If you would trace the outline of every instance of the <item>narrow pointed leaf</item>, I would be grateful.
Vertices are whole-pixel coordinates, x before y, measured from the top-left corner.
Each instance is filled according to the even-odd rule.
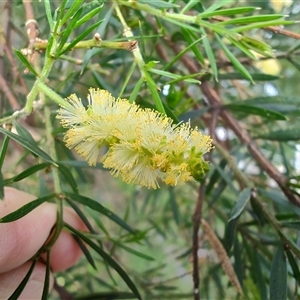
[[[15,291],[13,293],[8,299],[9,300],[18,300],[19,298],[19,297],[27,284],[33,271],[37,261],[36,259],[34,260],[33,260],[32,264],[26,275]]]
[[[61,39],[58,49],[57,47],[57,52],[59,53],[69,38],[71,34],[71,33],[74,29],[76,23],[80,17],[83,9],[81,7],[75,14],[72,18],[67,27],[61,34]]]
[[[270,283],[270,300],[287,299],[287,266],[286,257],[284,251],[283,245],[280,244],[273,258],[272,265],[271,264]]]
[[[38,77],[38,74],[33,67],[29,62],[25,56],[21,53],[22,52],[16,49],[13,49],[16,54],[21,61],[29,71],[37,77]]]
[[[155,260],[154,258],[145,254],[135,250],[129,247],[128,247],[122,243],[118,242],[118,241],[110,239],[116,244],[116,245],[130,253],[142,258],[144,258],[144,259],[152,261]]]
[[[1,132],[23,146],[24,147],[38,156],[49,162],[54,165],[57,166],[57,164],[53,161],[51,157],[36,145],[33,144],[29,141],[20,136],[9,131],[4,129],[5,128],[0,128],[0,132]]]
[[[65,53],[66,52],[72,49],[77,43],[81,41],[96,28],[104,21],[100,20],[94,24],[82,33],[77,37],[69,44],[65,47],[63,47],[62,51],[57,55],[58,57]]]
[[[108,254],[100,247],[81,233],[73,228],[69,225],[65,224],[66,227],[80,238],[87,244],[97,252],[112,268],[116,270],[116,271],[126,283],[128,286],[136,296],[138,299],[142,299],[140,294],[135,285],[130,278],[123,268]]]
[[[245,188],[238,196],[237,200],[230,214],[230,216],[229,221],[230,221],[236,218],[240,215],[244,208],[247,204],[251,196],[251,188]]]
[[[283,17],[283,15],[277,14],[271,14],[269,15],[262,15],[248,16],[244,16],[239,18],[235,18],[228,20],[220,22],[219,25],[236,24],[244,24],[257,22],[274,20],[279,19]]]
[[[10,139],[8,136],[5,136],[3,142],[0,152],[0,169],[2,169],[3,164],[6,154],[9,142],[9,138]]]
[[[298,264],[295,259],[293,255],[289,249],[287,249],[286,252],[289,263],[293,271],[293,275],[299,286],[300,282],[300,272]]]
[[[94,260],[92,256],[87,248],[80,238],[75,234],[73,234],[73,238],[74,238],[78,245],[81,249],[87,260],[94,269],[97,270],[97,268]]]
[[[205,12],[199,14],[198,17],[205,18],[214,17],[212,16],[231,15],[242,14],[254,11],[258,8],[256,7],[241,7],[239,8],[222,9],[211,12],[210,12],[207,10],[205,10]]]
[[[63,176],[66,181],[70,186],[72,189],[74,193],[76,193],[78,192],[78,188],[77,183],[71,172],[69,168],[66,167],[62,164],[58,164],[59,166],[58,170]]]
[[[157,110],[162,113],[165,113],[164,105],[163,107],[162,101],[157,90],[157,86],[156,84],[152,78],[146,70],[144,70],[144,75],[147,82],[149,88],[151,92],[153,99],[154,102]]]
[[[214,53],[212,49],[206,33],[204,28],[202,26],[201,30],[204,36],[203,40],[202,42],[205,49],[206,54],[210,64],[210,67],[214,76],[215,80],[218,81],[218,70],[215,58]]]
[[[0,171],[0,200],[3,200],[5,195],[4,194],[4,188],[3,175],[1,169]]]
[[[91,233],[95,233],[95,231],[90,223],[88,219],[85,215],[76,204],[71,201],[70,199],[66,198],[67,203],[71,206],[81,219],[84,223],[85,225]]]
[[[84,15],[81,19],[78,20],[74,27],[75,28],[76,28],[90,20],[91,18],[101,11],[101,10],[103,6],[103,4],[102,4],[98,7],[97,7],[88,13]]]
[[[34,209],[43,203],[49,200],[55,196],[55,194],[51,194],[46,196],[45,197],[39,198],[28,203],[24,205],[15,211],[1,218],[0,219],[0,223],[6,223],[14,221],[19,219],[23,217],[29,213]]]
[[[75,201],[87,206],[94,210],[99,212],[107,217],[116,223],[123,228],[132,233],[135,233],[136,231],[130,227],[127,223],[111,211],[110,210],[106,208],[98,202],[90,198],[75,194],[69,193],[65,193],[68,197]]]
[[[262,139],[278,141],[296,141],[300,139],[300,129],[299,125],[295,124],[291,124],[288,129],[281,129],[268,132],[270,133],[262,134],[258,134],[253,137],[257,139]]]
[[[281,78],[278,76],[266,74],[260,73],[249,73],[254,81],[268,81],[277,80]],[[222,79],[240,79],[240,80],[244,79],[244,76],[242,74],[238,73],[228,73],[224,74],[219,74],[219,78]]]
[[[233,111],[238,111],[243,112],[250,115],[258,115],[267,119],[272,120],[285,120],[287,119],[283,114],[267,109],[249,105],[241,104],[229,104],[224,106],[225,108],[230,110]]]
[[[43,0],[45,8],[45,10],[49,26],[50,26],[51,32],[53,29],[53,24],[54,26],[52,15],[51,9],[51,5],[50,0]]]
[[[253,81],[252,77],[245,67],[244,67],[234,55],[227,47],[222,41],[217,34],[215,34],[216,38],[224,52],[228,58],[231,62],[234,67],[247,79],[253,83]]]
[[[46,268],[44,284],[43,291],[42,295],[41,300],[47,300],[48,298],[49,291],[50,287],[50,278],[51,274],[50,257],[50,250],[47,250],[46,255]]]
[[[77,13],[76,11],[80,6],[82,4],[83,0],[78,0],[74,1],[72,5],[67,11],[64,15],[60,22],[62,26],[69,18],[73,18]],[[73,13],[75,15],[72,17]]]
[[[19,136],[20,136],[32,144],[37,146],[37,144],[36,142],[30,133],[25,127],[20,125],[18,122],[14,122],[13,125],[14,125]]]
[[[46,168],[52,164],[49,163],[42,163],[33,166],[22,172],[11,179],[12,182],[16,182],[28,177],[37,172]]]

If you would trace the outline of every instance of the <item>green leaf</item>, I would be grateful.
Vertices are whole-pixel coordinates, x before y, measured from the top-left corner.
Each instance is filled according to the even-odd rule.
[[[210,67],[214,76],[215,80],[218,81],[218,70],[214,54],[209,41],[206,33],[204,28],[202,26],[201,28],[201,32],[203,33],[204,37],[202,42],[205,49],[206,54],[210,64]]]
[[[284,115],[279,113],[275,111],[270,110],[254,106],[249,105],[242,103],[232,103],[234,104],[230,104],[223,106],[223,107],[232,111],[242,112],[247,114],[248,115],[258,115],[267,119],[272,120],[285,120],[287,119]]]
[[[198,80],[192,79],[192,77],[200,76],[204,74],[205,73],[188,74],[190,75],[183,76],[169,72],[157,69],[152,68],[148,70],[149,72],[163,76],[175,79],[175,80],[168,82],[165,84],[170,84],[175,83],[181,81],[186,81],[186,82],[199,84],[202,83]]]
[[[215,164],[213,164],[214,166],[217,170],[223,179],[227,184],[236,196],[237,194],[238,196],[238,192],[237,190],[234,186],[232,182],[232,176],[227,170],[226,172],[217,165]]]
[[[51,274],[50,257],[50,251],[48,248],[46,251],[46,268],[44,284],[43,291],[42,295],[41,300],[47,300],[48,298],[49,291],[50,287],[50,278]]]
[[[251,264],[255,273],[255,274],[257,285],[258,288],[260,293],[261,299],[267,299],[267,288],[266,279],[264,278],[262,269],[263,267],[263,263],[259,253],[257,252],[259,251],[254,250],[253,253],[253,259],[252,264]]]
[[[294,21],[288,21],[280,20],[278,21],[274,20],[272,21],[260,22],[243,26],[232,28],[234,29],[230,29],[234,32],[240,32],[247,31],[252,29],[265,27],[270,26],[290,25],[291,25],[295,23]]]
[[[76,23],[74,28],[76,28],[90,20],[91,18],[101,11],[101,10],[103,6],[103,4],[102,4],[98,7],[97,7],[88,13],[84,15],[81,19],[76,22],[78,23]]]
[[[266,81],[277,80],[281,78],[278,76],[266,74],[258,73],[249,73],[249,74],[253,80],[260,81]],[[245,76],[239,73],[228,73],[224,74],[219,74],[219,79],[225,80],[223,79],[228,79],[232,80],[233,79],[244,79],[245,77]]]
[[[287,268],[286,257],[284,251],[283,245],[279,245],[279,246],[273,258],[272,265],[271,264],[270,283],[270,300],[287,299]]]
[[[60,22],[63,18],[64,13],[66,4],[68,0],[62,0],[61,6],[60,7],[56,9],[55,14],[55,18],[54,18],[56,22],[53,32],[55,33],[53,34],[56,34],[60,25]]]
[[[169,201],[171,208],[171,210],[173,214],[174,220],[179,227],[180,219],[180,210],[178,206],[178,204],[176,200],[176,195],[174,189],[175,188],[169,187]]]
[[[0,155],[0,170],[2,169],[4,160],[5,158],[10,138],[7,136],[5,136],[2,144]]]
[[[13,133],[9,131],[2,128],[0,128],[0,132],[1,132],[7,136],[8,136],[27,149],[35,154],[39,157],[40,157],[54,165],[57,166],[57,164],[53,161],[51,157],[36,145],[36,143],[34,144],[20,136]]]
[[[205,33],[204,32],[204,37],[198,38],[197,37],[199,36],[194,33],[184,28],[181,28],[181,31],[183,36],[187,42],[188,46],[179,53],[173,59],[174,62],[177,62],[179,58],[180,57],[190,49],[192,50],[198,60],[201,64],[205,65],[205,62],[202,54],[198,47],[195,45],[199,42],[205,37]],[[171,62],[173,65],[172,61],[168,63],[168,67]],[[192,37],[196,38],[195,42]],[[166,67],[163,68],[166,69]]]
[[[26,178],[35,173],[46,168],[51,164],[49,163],[40,163],[42,164],[37,164],[31,167],[30,167],[24,171],[20,173],[7,181],[11,182],[16,182],[20,181],[25,178]]]
[[[300,112],[300,105],[299,101],[297,97],[292,97],[277,96],[273,97],[259,97],[251,99],[244,100],[243,103],[248,105],[252,105],[263,108],[283,113],[289,113],[293,112],[297,114],[298,113]]]
[[[135,295],[138,299],[142,299],[140,294],[135,285],[132,281],[128,275],[118,263],[100,247],[97,245],[92,241],[86,237],[81,233],[73,228],[69,225],[65,223],[65,227],[66,227],[80,238],[87,244],[97,252],[112,268],[116,270],[116,271],[121,277]]]
[[[107,217],[116,223],[123,228],[131,233],[135,233],[136,231],[129,226],[128,224],[115,214],[111,211],[103,206],[98,202],[90,198],[75,194],[69,193],[65,193],[68,197],[75,201],[87,206],[96,211],[99,212]]]
[[[145,259],[148,260],[152,261],[155,260],[154,258],[145,254],[135,250],[129,247],[128,247],[122,243],[113,239],[110,239],[112,242],[121,248],[132,254],[136,255],[137,256]]]
[[[67,202],[74,210],[84,223],[85,225],[91,233],[95,233],[95,231],[90,223],[88,219],[85,215],[84,212],[82,212],[78,206],[69,199],[67,198],[64,199],[67,201]]]
[[[72,18],[66,29],[62,32],[61,33],[61,39],[58,47],[56,51],[58,53],[63,53],[61,50],[67,41],[71,33],[74,29],[76,23],[80,17],[83,9],[81,7],[75,14]]]
[[[222,7],[226,5],[232,4],[233,0],[220,0],[214,3],[209,7],[207,8],[203,14],[207,14],[211,12],[214,12],[215,15],[218,15],[218,11],[217,10]],[[207,18],[207,15],[206,16]]]
[[[299,125],[295,124],[293,124],[289,126],[289,129],[280,129],[268,132],[269,133],[263,134],[259,134],[253,135],[254,138],[259,139],[269,140],[280,141],[296,141],[300,139],[300,129]]]
[[[36,142],[30,133],[26,128],[22,126],[17,122],[13,122],[13,126],[14,125],[19,136],[23,138],[32,144],[36,146],[37,146],[37,144]]]
[[[237,40],[228,36],[227,39],[234,45],[243,52],[249,57],[254,60],[257,61],[259,60],[254,53],[250,51],[249,46],[244,43],[240,40],[237,41]],[[227,74],[226,72],[225,76]]]
[[[181,57],[187,52],[191,49],[194,53],[198,60],[203,64],[205,64],[204,58],[203,57],[200,51],[196,45],[204,38],[202,37],[197,39],[193,42],[191,37],[189,37],[193,35],[193,32],[190,31],[183,28],[181,28],[182,33],[188,44],[187,47],[186,47],[173,57],[170,57],[170,61],[162,68],[165,70],[170,69],[175,63],[179,61],[180,57]]]
[[[87,29],[73,40],[67,47],[63,47],[62,51],[57,55],[57,57],[61,56],[61,55],[70,50],[79,42],[82,40],[96,28],[104,21],[100,20]]]
[[[234,242],[236,235],[236,228],[237,220],[239,220],[235,218],[235,219],[230,220],[227,224],[225,231],[225,235],[224,239],[225,243],[225,248],[227,252],[228,253],[229,253]]]
[[[264,21],[276,20],[284,17],[280,14],[270,14],[268,15],[261,15],[249,16],[245,16],[228,20],[223,21],[218,23],[219,25],[238,24],[245,24]]]
[[[273,191],[268,191],[261,188],[257,188],[258,193],[270,199],[274,202],[278,204],[279,204],[281,209],[287,209],[295,213],[299,216],[300,216],[300,208],[297,206],[288,201],[286,197],[281,193],[280,192],[275,190]]]
[[[153,80],[152,78],[146,70],[145,68],[144,73],[144,75],[147,82],[149,88],[151,92],[153,99],[154,102],[157,110],[162,113],[165,114],[165,110],[160,97],[158,93],[156,84]]]
[[[5,223],[12,222],[19,219],[23,217],[29,213],[34,209],[43,203],[55,197],[55,194],[50,194],[44,197],[40,198],[39,198],[28,203],[24,205],[15,211],[1,218],[0,219],[0,223]]]
[[[246,69],[233,54],[226,46],[222,41],[216,33],[215,36],[221,47],[228,58],[236,69],[247,79],[253,83],[253,81],[252,77],[248,71]]]
[[[164,8],[168,9],[172,8],[176,8],[180,7],[179,5],[171,3],[169,3],[165,1],[155,0],[156,1],[143,0],[139,0],[139,3],[142,3],[147,4],[154,7],[160,8]]]
[[[97,268],[94,260],[92,256],[87,248],[80,238],[75,234],[73,234],[73,237],[82,251],[85,256],[87,260],[94,269],[97,270]]]
[[[1,169],[0,171],[0,200],[3,200],[5,195],[4,194],[4,188],[3,175]]]
[[[257,10],[257,7],[241,7],[237,8],[233,8],[218,10],[212,11],[214,12],[209,12],[209,9],[205,10],[205,12],[198,14],[198,17],[201,18],[207,18],[215,16],[234,15],[238,14],[242,14],[250,12]],[[224,5],[223,3],[222,7]]]
[[[251,188],[246,188],[242,191],[241,191],[233,208],[230,214],[230,216],[229,221],[230,221],[236,218],[240,215],[247,204],[251,196]]]
[[[144,82],[144,79],[141,77],[140,77],[133,90],[130,95],[129,100],[130,103],[136,102],[135,101],[142,86]]]
[[[300,221],[292,221],[288,222],[282,222],[280,223],[282,227],[292,228],[295,229],[300,230]]]
[[[77,9],[79,8],[83,1],[84,0],[75,0],[71,6],[64,15],[60,22],[61,27],[72,15],[71,23],[72,22],[74,17],[77,15],[78,11]],[[73,27],[72,28],[73,30]]]
[[[72,173],[69,168],[66,167],[62,164],[57,164],[59,165],[58,169],[61,174],[62,174],[66,181],[70,186],[72,189],[74,193],[78,192],[78,188],[77,183],[72,174]]]
[[[63,160],[58,162],[58,164],[62,165],[67,166],[78,168],[89,168],[107,170],[103,168],[102,164],[98,163],[97,162],[96,166],[90,166],[86,161],[72,160]]]
[[[285,249],[289,263],[293,271],[293,275],[299,286],[300,282],[300,271],[298,265],[298,261],[297,263],[293,255],[289,249]]]
[[[50,0],[43,0],[45,8],[45,10],[47,18],[51,32],[53,29],[54,23],[53,21],[51,9],[51,5]]]
[[[25,56],[21,53],[22,52],[18,50],[13,48],[14,51],[18,57],[28,70],[37,77],[39,76],[38,74],[33,67],[29,62]]]
[[[37,261],[37,259],[34,259],[32,262],[31,266],[26,275],[19,285],[13,293],[8,299],[9,300],[18,300],[19,298],[19,297],[27,284],[34,269]]]

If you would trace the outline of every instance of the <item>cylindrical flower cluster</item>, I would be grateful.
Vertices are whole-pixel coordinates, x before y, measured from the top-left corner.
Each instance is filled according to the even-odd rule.
[[[150,188],[158,188],[161,181],[173,186],[183,182],[202,178],[209,168],[208,163],[203,160],[203,155],[212,149],[212,141],[210,137],[199,132],[197,128],[192,129],[189,123],[174,124],[171,118],[151,109],[144,109],[135,104],[131,104],[125,99],[115,99],[109,92],[99,89],[90,89],[88,97],[89,105],[85,108],[81,100],[73,93],[68,99],[68,104],[60,109],[57,116],[61,121],[62,126],[69,128],[64,137],[67,147],[74,148],[77,153],[85,158],[90,165],[94,165],[98,162],[102,162],[104,167],[110,169],[112,174],[116,177],[121,177],[125,182],[138,184]],[[108,148],[106,152],[100,150],[104,146]]]

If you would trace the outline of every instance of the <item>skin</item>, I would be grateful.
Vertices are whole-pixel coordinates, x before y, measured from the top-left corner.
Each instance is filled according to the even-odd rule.
[[[0,299],[8,299],[25,276],[31,265],[30,260],[43,245],[47,239],[56,220],[56,204],[44,203],[22,218],[16,221],[9,223],[0,223]],[[51,270],[54,272],[65,270],[75,264],[80,257],[82,253],[76,242],[68,232],[62,231],[58,239],[52,248],[50,258]],[[14,211],[37,197],[9,187],[5,189],[5,199],[0,201],[0,218]],[[43,262],[38,261],[27,285],[18,299],[40,299],[42,294],[45,274],[45,266]],[[85,230],[85,226],[75,212],[69,208],[64,208],[64,221],[78,230]],[[50,288],[53,288],[53,275],[51,274]]]

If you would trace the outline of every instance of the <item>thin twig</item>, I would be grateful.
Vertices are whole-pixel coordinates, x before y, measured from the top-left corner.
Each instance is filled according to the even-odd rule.
[[[23,0],[23,4],[25,9],[26,17],[26,22],[25,24],[26,26],[29,43],[28,49],[32,50],[28,53],[28,55],[29,61],[34,63],[37,54],[38,53],[33,51],[34,47],[34,44],[39,34],[39,32],[36,19],[35,20],[32,4],[32,0]]]
[[[199,289],[200,281],[199,271],[198,252],[199,247],[198,234],[199,230],[201,221],[202,211],[202,207],[204,195],[204,185],[202,182],[199,187],[198,196],[194,212],[193,219],[193,244],[192,248],[193,258],[193,276],[194,288],[193,292],[194,296],[194,300],[199,300],[200,298],[200,293]]]
[[[2,76],[0,73],[0,88],[5,95],[8,99],[10,103],[12,110],[16,110],[20,108],[20,106],[17,100],[9,87],[9,86],[6,81]]]

